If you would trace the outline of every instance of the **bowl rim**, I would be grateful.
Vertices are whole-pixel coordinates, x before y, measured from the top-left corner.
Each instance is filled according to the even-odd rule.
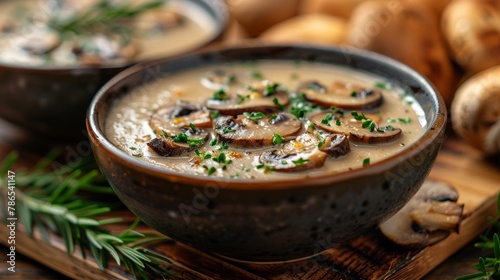
[[[87,131],[92,142],[110,158],[134,170],[138,170],[142,173],[183,184],[200,186],[210,184],[214,184],[225,189],[253,190],[261,188],[267,190],[290,189],[300,188],[304,186],[303,182],[307,181],[307,186],[327,186],[343,181],[375,175],[391,169],[419,153],[427,147],[434,144],[441,146],[441,142],[435,143],[440,134],[444,133],[447,117],[447,111],[442,98],[431,82],[408,66],[391,58],[369,51],[352,48],[323,46],[302,44],[271,44],[255,41],[257,42],[247,42],[243,45],[233,44],[228,45],[224,44],[213,45],[191,53],[182,55],[149,61],[135,65],[121,72],[105,84],[94,97],[88,110],[86,119]],[[105,99],[106,93],[111,87],[123,79],[142,71],[147,68],[173,60],[213,53],[238,50],[254,49],[257,48],[264,48],[279,49],[288,48],[312,51],[316,50],[333,52],[337,53],[348,50],[349,54],[358,58],[371,60],[372,62],[385,64],[389,67],[410,76],[431,96],[433,103],[437,105],[434,121],[428,123],[426,130],[422,136],[399,153],[364,167],[332,174],[326,173],[316,174],[309,176],[267,180],[218,177],[184,174],[161,167],[133,157],[110,142],[99,124],[99,114],[96,109],[101,100]],[[366,69],[360,69],[353,66],[352,69],[367,71]]]
[[[81,71],[92,70],[115,71],[120,71],[139,63],[157,60],[165,57],[155,57],[151,58],[146,58],[142,60],[134,60],[126,62],[123,64],[115,64],[91,66],[77,65],[27,65],[20,63],[12,63],[0,61],[0,68],[11,69],[9,70],[24,71],[56,72],[65,71]],[[214,33],[204,41],[186,50],[179,54],[175,54],[167,57],[172,57],[204,48],[207,45],[216,41],[222,37],[229,23],[229,7],[223,3],[225,1],[213,0],[188,0],[199,6],[199,4],[195,2],[202,2],[212,9],[208,14],[213,19],[216,24],[216,28]],[[215,16],[210,13],[217,9],[219,9]],[[181,2],[185,0],[180,0]]]

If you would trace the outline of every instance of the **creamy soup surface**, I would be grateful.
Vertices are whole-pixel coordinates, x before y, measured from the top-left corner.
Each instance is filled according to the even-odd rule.
[[[400,152],[421,137],[427,125],[423,110],[412,96],[405,94],[404,90],[378,77],[344,68],[306,62],[258,61],[253,63],[243,62],[210,66],[157,78],[148,85],[137,88],[113,104],[106,122],[105,133],[114,144],[128,154],[151,164],[181,173],[232,178],[280,179],[346,171],[361,168]]]
[[[0,2],[0,62],[14,64],[37,66],[72,66],[81,65],[90,66],[101,65],[118,66],[142,60],[178,54],[191,50],[208,42],[216,31],[216,22],[202,8],[188,1],[176,0],[169,0],[159,7],[145,11],[132,19],[125,19],[121,22],[111,22],[122,29],[115,30],[106,22],[102,26],[86,24],[101,15],[97,12],[83,20],[76,21],[74,31],[65,29],[61,32],[59,25],[78,19],[90,10],[96,10],[93,5],[98,5],[99,0],[71,0],[63,1],[9,0]],[[112,5],[138,5],[154,1],[152,0],[120,0],[116,1],[107,1]],[[107,9],[100,9],[99,12],[105,13]]]

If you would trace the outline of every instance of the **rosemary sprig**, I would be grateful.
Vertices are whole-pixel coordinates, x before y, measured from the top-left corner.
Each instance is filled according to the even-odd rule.
[[[52,17],[49,22],[50,27],[62,34],[68,33],[81,34],[91,34],[96,32],[109,31],[111,32],[123,29],[123,22],[129,20],[146,11],[160,7],[167,1],[165,0],[152,0],[142,4],[134,6],[130,5],[130,2],[122,3],[116,3],[116,1],[108,0],[101,0],[84,11],[78,13],[72,17],[66,20],[64,20],[56,16]]]
[[[491,230],[497,231],[494,233],[492,238],[488,237],[489,234],[491,237],[491,232],[480,236],[481,242],[476,243],[475,247],[483,249],[489,250],[490,253],[493,253],[493,257],[479,257],[477,264],[475,264],[473,268],[478,272],[470,274],[461,276],[455,278],[455,280],[486,280],[493,279],[497,280],[500,279],[500,239],[498,234],[500,231],[500,221],[498,218],[494,219],[490,217],[490,221],[492,224]],[[498,212],[500,215],[500,192],[497,198],[497,204]]]
[[[144,234],[134,230],[139,223],[139,218],[126,230],[118,235],[110,232],[103,226],[123,221],[119,218],[99,219],[98,216],[110,212],[113,205],[102,201],[95,201],[88,198],[88,193],[99,194],[100,198],[113,195],[112,189],[104,183],[93,158],[82,159],[71,166],[59,166],[55,171],[48,171],[56,158],[57,153],[51,153],[44,158],[30,171],[20,170],[16,172],[16,216],[19,222],[23,224],[27,234],[33,237],[35,227],[46,242],[49,242],[49,231],[59,234],[64,241],[67,252],[70,256],[78,247],[82,256],[86,258],[86,252],[90,251],[100,269],[106,268],[111,257],[118,265],[122,265],[137,278],[145,279],[156,278],[163,274],[169,275],[173,274],[161,262],[171,262],[164,257],[139,246],[152,242],[163,241],[170,239],[152,234]],[[3,192],[8,189],[6,177],[8,170],[11,170],[18,157],[16,152],[11,152],[0,167],[0,200],[4,202]],[[3,218],[8,217],[4,211]]]

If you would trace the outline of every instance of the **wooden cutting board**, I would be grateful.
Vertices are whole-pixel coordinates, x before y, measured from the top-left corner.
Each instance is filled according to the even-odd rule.
[[[270,264],[239,263],[206,253],[180,243],[160,243],[151,245],[147,248],[163,255],[173,261],[169,268],[176,273],[173,279],[419,279],[485,230],[489,226],[488,217],[497,215],[497,194],[500,189],[500,159],[486,159],[480,153],[454,137],[447,138],[429,178],[447,182],[456,187],[460,194],[459,202],[465,204],[465,217],[461,223],[460,234],[453,234],[443,241],[433,246],[418,250],[408,250],[397,247],[389,242],[376,230],[338,248],[328,250],[315,257],[294,262]],[[84,279],[132,279],[133,277],[113,263],[104,271],[99,270],[91,258],[83,259],[79,254],[67,255],[60,237],[52,233],[50,243],[44,242],[38,234],[31,238],[25,234],[22,228],[18,228],[16,235],[16,250],[56,270],[73,278]],[[28,135],[0,121],[0,158],[3,159],[7,153],[14,149],[21,151],[21,160],[29,164],[45,153],[49,145]],[[114,211],[111,216],[124,218],[124,223],[116,225],[110,230],[122,231],[136,218],[126,210]],[[7,228],[3,225],[0,229],[0,236],[8,236]],[[138,230],[154,231],[143,224]],[[6,238],[0,238],[0,243],[6,244]]]

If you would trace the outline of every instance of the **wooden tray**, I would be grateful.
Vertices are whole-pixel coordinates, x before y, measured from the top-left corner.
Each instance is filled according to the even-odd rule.
[[[461,223],[460,234],[454,234],[436,245],[420,250],[405,250],[391,244],[377,231],[372,232],[338,248],[328,250],[315,257],[290,263],[267,264],[239,263],[206,253],[180,243],[164,243],[151,245],[147,248],[163,255],[174,261],[170,268],[176,273],[174,279],[419,279],[485,230],[489,225],[488,216],[497,216],[497,194],[500,189],[500,165],[498,160],[485,159],[480,153],[456,138],[449,137],[445,142],[431,173],[430,178],[447,182],[453,185],[459,190],[461,203],[465,204],[465,217]],[[67,255],[61,237],[51,234],[51,243],[45,243],[37,234],[32,240],[20,227],[16,234],[16,250],[70,277],[81,279],[129,279],[134,278],[113,263],[104,271],[99,270],[91,258],[83,259],[79,254]],[[28,164],[47,151],[47,143],[36,142],[29,136],[0,121],[0,158],[4,158],[7,153],[14,149],[21,150],[21,159]],[[125,222],[114,226],[111,230],[122,231],[136,218],[129,211],[121,210],[110,214],[115,217],[123,217]],[[0,236],[7,236],[7,227],[0,227]],[[140,231],[153,231],[146,226],[141,226]],[[6,244],[6,238],[1,238],[0,243]]]

